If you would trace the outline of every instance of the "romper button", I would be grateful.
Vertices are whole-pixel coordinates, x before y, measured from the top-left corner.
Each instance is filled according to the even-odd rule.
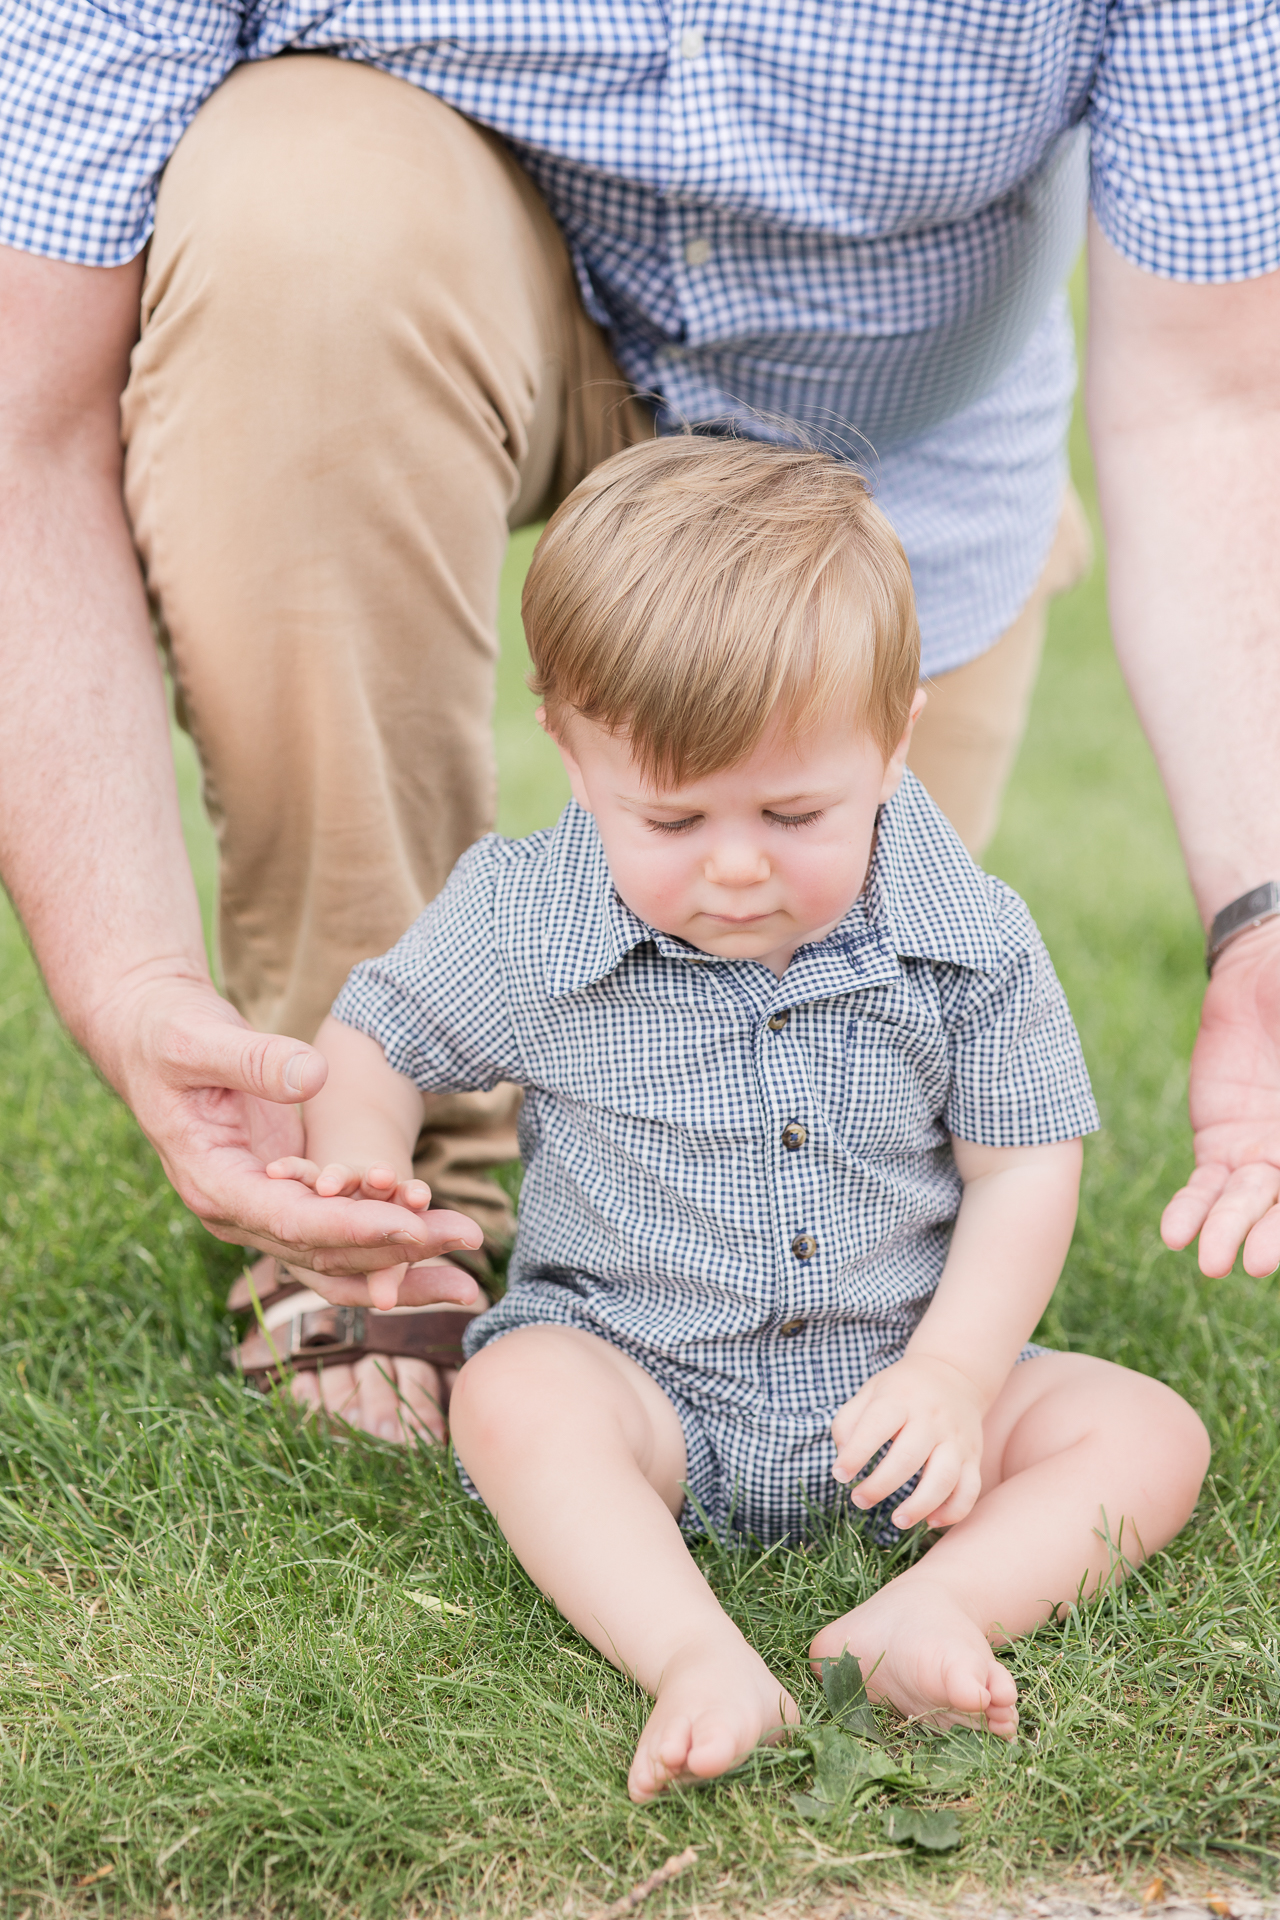
[[[790,1016],[788,1008],[777,1012],[768,1017],[766,1024],[769,1030],[776,1032],[781,1031],[787,1024]]]
[[[779,1336],[790,1338],[798,1334],[804,1327],[806,1323],[804,1317],[796,1317],[782,1324],[778,1329]]]
[[[792,1121],[785,1124],[781,1133],[781,1140],[784,1148],[790,1151],[797,1151],[806,1143],[808,1136],[806,1127],[798,1121]]]
[[[794,1237],[791,1246],[791,1250],[796,1258],[801,1261],[808,1261],[817,1253],[817,1238],[812,1232],[801,1232]]]

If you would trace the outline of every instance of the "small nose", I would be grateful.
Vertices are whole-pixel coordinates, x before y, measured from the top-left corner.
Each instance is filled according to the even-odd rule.
[[[705,867],[706,877],[717,885],[728,887],[750,886],[769,878],[770,866],[765,850],[747,838],[731,837],[719,841],[708,856]]]

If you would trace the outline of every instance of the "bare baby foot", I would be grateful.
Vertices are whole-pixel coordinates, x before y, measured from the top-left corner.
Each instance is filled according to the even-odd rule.
[[[1011,1674],[995,1657],[984,1634],[943,1585],[905,1575],[821,1631],[811,1643],[810,1654],[815,1665],[848,1649],[859,1661],[870,1698],[886,1700],[906,1717],[920,1717],[933,1726],[983,1726],[995,1736],[1013,1741],[1018,1726],[1017,1687]]]
[[[800,1718],[796,1703],[747,1644],[724,1637],[712,1643],[698,1642],[681,1647],[667,1663],[658,1686],[654,1707],[640,1739],[627,1780],[631,1799],[643,1804],[676,1782],[710,1779],[720,1775]]]

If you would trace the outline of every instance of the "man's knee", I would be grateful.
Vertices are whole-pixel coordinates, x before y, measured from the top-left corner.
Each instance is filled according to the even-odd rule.
[[[177,305],[198,302],[204,320],[252,339],[259,353],[305,329],[330,341],[335,372],[346,374],[344,343],[368,356],[387,333],[425,331],[482,302],[485,286],[512,258],[510,227],[521,211],[507,164],[479,130],[431,96],[375,69],[327,56],[290,56],[240,67],[208,101],[176,149],[161,186],[143,310],[150,316],[172,297]],[[507,287],[500,310],[507,329],[519,325],[518,301]]]

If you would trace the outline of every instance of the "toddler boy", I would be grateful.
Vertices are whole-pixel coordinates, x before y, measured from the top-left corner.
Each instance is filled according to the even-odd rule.
[[[1082,1135],[1097,1124],[1079,1044],[1047,956],[1023,903],[976,867],[904,764],[920,693],[917,631],[906,557],[855,471],[815,452],[688,438],[636,447],[599,467],[556,513],[536,550],[523,604],[544,722],[563,756],[575,796],[556,827],[518,842],[486,837],[391,954],[356,967],[318,1041],[332,1071],[307,1114],[309,1157],[270,1169],[320,1188],[425,1207],[430,1196],[410,1175],[423,1093],[523,1086],[521,1219],[506,1298],[471,1324],[449,1412],[458,1458],[531,1576],[588,1639],[656,1698],[629,1775],[633,1798],[722,1772],[796,1715],[795,1703],[716,1603],[683,1538],[707,1527],[769,1541],[800,1536],[811,1514],[850,1498],[877,1539],[924,1520],[943,1537],[869,1601],[816,1634],[812,1657],[854,1652],[873,1695],[941,1724],[969,1718],[1012,1738],[1017,1689],[992,1650],[1166,1542],[1190,1514],[1209,1456],[1199,1419],[1164,1385],[1099,1360],[1025,1345],[1052,1292],[1075,1225]],[[386,1310],[402,1297],[403,1267],[369,1277],[368,1300]]]

